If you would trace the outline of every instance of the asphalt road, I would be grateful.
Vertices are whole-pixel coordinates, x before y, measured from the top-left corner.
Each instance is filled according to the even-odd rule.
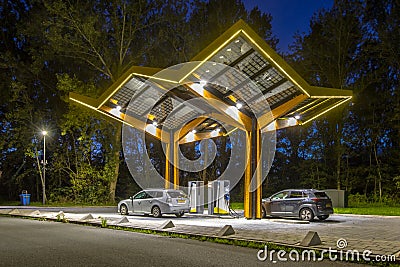
[[[131,266],[294,266],[351,266],[347,263],[326,261],[322,262],[284,262],[258,261],[257,256],[258,250],[254,249],[225,245],[186,239],[171,238],[154,235],[127,232],[80,225],[6,217],[0,216],[0,266]]]

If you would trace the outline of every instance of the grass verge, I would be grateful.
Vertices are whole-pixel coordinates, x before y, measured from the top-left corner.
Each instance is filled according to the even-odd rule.
[[[243,210],[244,208],[244,203],[242,202],[234,202],[230,203],[232,209],[237,210]]]
[[[339,208],[334,208],[334,212],[337,214],[347,214],[366,215],[371,215],[392,216],[400,216],[400,207],[389,207],[383,206],[377,207],[379,206],[375,206],[371,207],[359,207]]]
[[[366,215],[370,215],[391,216],[400,216],[400,206],[390,206],[378,205],[374,205],[358,207],[338,208],[334,208],[334,212],[337,214],[345,214]],[[244,208],[244,204],[240,202],[232,202],[231,205],[232,209],[237,210],[243,210]]]

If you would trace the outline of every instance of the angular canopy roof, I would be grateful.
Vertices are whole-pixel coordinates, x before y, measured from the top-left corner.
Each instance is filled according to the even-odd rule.
[[[290,126],[306,124],[352,98],[352,92],[348,90],[326,88],[311,86],[270,47],[244,22],[240,20],[191,60],[192,64],[180,66],[178,70],[170,69],[165,70],[138,66],[133,66],[97,99],[71,93],[70,99],[139,129],[147,129],[146,126],[156,120],[155,128],[150,133],[168,143],[172,133],[183,143],[226,134],[237,129],[251,130],[251,118],[255,116],[262,131],[266,131]],[[238,75],[232,78],[233,82],[225,77],[225,83],[232,86],[222,86],[214,82],[224,75],[229,69],[209,68],[209,62],[225,64],[250,78],[251,82]],[[241,103],[237,116],[232,116],[225,111],[234,105]],[[201,97],[205,104],[185,106],[186,102]],[[148,80],[157,83],[157,90],[150,90]],[[263,95],[253,92],[254,82]],[[194,118],[196,111],[208,115]],[[188,132],[196,132],[195,136],[188,137]],[[265,100],[267,100],[271,109],[265,108]],[[171,90],[166,90],[171,84],[175,87]],[[196,84],[201,84],[201,91],[197,88]],[[134,105],[129,105],[132,100],[136,100]],[[215,129],[219,130],[215,136]]]

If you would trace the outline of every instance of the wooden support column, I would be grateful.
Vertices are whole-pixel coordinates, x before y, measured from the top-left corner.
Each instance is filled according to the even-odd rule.
[[[245,173],[244,182],[244,214],[245,218],[250,219],[251,217],[251,208],[252,204],[250,190],[250,182],[252,177],[251,172],[251,150],[252,152],[251,144],[251,140],[252,132],[247,130],[246,135],[246,151],[247,155],[246,156],[247,160]]]
[[[176,138],[176,134],[174,135],[172,131],[169,136],[169,143],[166,144],[166,152],[165,181],[165,189],[169,189],[171,185],[172,182],[174,184],[173,188],[175,189],[179,189],[179,164],[178,156],[179,142]]]
[[[247,219],[260,219],[261,217],[262,178],[261,145],[261,131],[256,120],[255,117],[252,121],[252,131],[247,133],[247,147],[248,159],[246,171],[245,175],[244,190],[244,214]],[[252,193],[251,190],[254,185],[256,189]]]
[[[170,162],[171,156],[171,143],[166,143],[165,156],[166,157],[165,164],[165,189],[169,189],[170,185],[171,177],[171,167],[172,167]]]
[[[173,166],[171,166],[171,178],[173,175],[173,179],[174,189],[179,189],[179,160],[178,156],[179,148],[179,142],[178,140],[174,140],[174,136],[175,135],[171,134],[171,157],[173,160]]]
[[[254,134],[255,140],[255,147],[253,147],[255,156],[254,159],[254,164],[253,169],[255,174],[256,175],[252,178],[255,179],[256,186],[256,190],[254,191],[255,197],[255,202],[254,204],[255,210],[253,210],[253,218],[257,219],[261,219],[261,212],[262,190],[262,167],[261,148],[262,150],[261,141],[261,130],[258,126],[257,121],[256,123],[256,133]]]
[[[172,181],[174,185],[174,189],[179,189],[179,162],[178,158],[179,144],[178,136],[175,132],[175,135],[172,131],[169,136],[169,142],[167,145],[166,152],[165,173],[165,188],[169,188],[171,183]]]

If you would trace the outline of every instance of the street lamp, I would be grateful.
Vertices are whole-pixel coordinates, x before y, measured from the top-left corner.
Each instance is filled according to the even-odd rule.
[[[46,135],[49,133],[45,130],[42,131],[43,139],[44,148],[43,151],[43,173],[42,190],[43,197],[42,200],[42,204],[45,205],[46,198],[45,195],[45,186],[46,178],[45,180],[46,170]]]

